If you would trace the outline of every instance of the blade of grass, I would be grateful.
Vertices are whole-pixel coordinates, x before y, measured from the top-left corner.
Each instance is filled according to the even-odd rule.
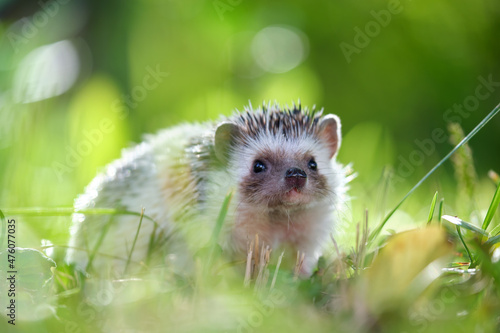
[[[95,257],[98,252],[98,250],[102,243],[110,227],[114,220],[114,215],[110,215],[108,220],[102,230],[96,243],[95,244],[93,249],[89,257],[86,268],[85,269],[86,272],[89,272],[89,268],[93,267],[92,266],[93,261]]]
[[[469,141],[473,137],[495,116],[500,112],[500,104],[498,104],[464,139],[463,139],[440,161],[421,179],[413,187],[401,200],[386,216],[382,221],[372,232],[369,237],[369,241],[373,241],[380,233],[387,222],[412,193],[428,178],[446,161],[461,147]]]
[[[217,243],[221,229],[227,214],[229,205],[232,197],[232,192],[230,192],[225,198],[217,219],[215,228],[214,229],[211,238],[212,243]]]
[[[123,275],[125,275],[129,266],[133,252],[135,248],[136,242],[138,238],[139,233],[142,225],[143,218],[145,209],[143,207],[141,210],[141,216],[140,218],[138,227],[134,238],[130,252],[128,256],[124,271]]]
[[[248,250],[247,254],[246,265],[245,273],[244,284],[245,287],[249,287],[251,279],[252,273],[252,265],[253,247],[253,243],[252,243]]]
[[[157,232],[157,226],[155,223],[153,230],[150,235],[150,239],[149,239],[147,255],[146,259],[146,263],[148,266],[153,252],[153,250],[157,244],[157,239],[159,242],[159,239],[162,234],[161,231],[158,235]],[[165,240],[169,238],[170,237],[166,237]]]
[[[490,246],[495,244],[499,242],[500,242],[500,235],[496,235],[496,236],[489,238],[484,244],[485,246],[490,247]]]
[[[283,251],[279,257],[278,260],[273,277],[272,282],[270,287],[270,291],[272,291],[275,285],[279,269],[285,252]]]
[[[57,208],[22,208],[6,209],[4,210],[7,215],[33,216],[69,216],[75,212],[74,207],[59,207]]]
[[[468,255],[470,260],[470,264],[469,267],[474,267],[473,263],[473,259],[471,254],[463,238],[461,233],[460,226],[456,225],[457,232],[460,239]]]
[[[431,222],[433,217],[436,204],[437,201],[438,191],[436,191],[433,198],[431,202],[431,205],[429,213],[428,220],[427,224],[431,224],[429,223]]]
[[[214,253],[217,246],[220,233],[228,211],[229,206],[232,196],[232,192],[229,192],[225,198],[217,219],[216,224],[211,237],[211,242],[209,255],[207,263],[206,268],[210,267],[213,260]]]
[[[440,201],[438,213],[438,223],[440,224],[442,222],[442,218],[444,207],[444,199],[443,197]]]
[[[497,186],[496,190],[491,203],[488,210],[483,223],[482,225],[482,229],[485,230],[487,229],[498,207],[500,203],[500,182]]]
[[[7,215],[34,216],[39,216],[43,217],[50,216],[70,216],[75,213],[79,213],[89,215],[131,215],[140,217],[142,213],[138,212],[124,210],[108,208],[97,208],[77,210],[71,207],[61,207],[57,208],[22,208],[8,209],[4,210]],[[143,215],[143,218],[152,222],[157,226],[157,222],[152,218],[146,215]]]
[[[500,234],[500,225],[497,225],[496,227],[491,230],[490,234],[494,236],[495,236],[499,234]]]
[[[482,229],[472,224],[462,220],[460,218],[452,216],[446,215],[445,214],[442,218],[456,225],[472,231],[479,234],[483,236],[489,237],[489,233]]]

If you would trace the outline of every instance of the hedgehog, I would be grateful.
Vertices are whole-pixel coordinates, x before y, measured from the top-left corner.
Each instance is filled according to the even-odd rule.
[[[267,103],[256,109],[249,106],[215,122],[181,124],[145,137],[143,142],[122,152],[122,156],[105,167],[91,182],[76,200],[66,261],[84,272],[124,272],[128,269],[135,271],[148,267],[150,258],[159,252],[164,263],[183,268],[196,251],[210,240],[219,212],[229,192],[232,196],[218,241],[225,254],[234,259],[245,259],[250,242],[257,236],[261,244],[266,244],[273,250],[283,248],[304,254],[303,274],[310,274],[334,230],[346,199],[346,168],[335,160],[341,141],[341,122],[335,114],[324,114],[322,110],[302,108],[300,103],[291,107]],[[89,208],[111,208],[136,214],[89,214]],[[144,216],[138,217],[140,210],[144,208]]]

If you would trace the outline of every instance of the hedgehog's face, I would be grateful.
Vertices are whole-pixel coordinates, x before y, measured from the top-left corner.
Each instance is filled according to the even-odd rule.
[[[329,161],[329,155],[322,154],[325,150],[311,148],[303,150],[300,143],[296,142],[293,144],[282,144],[273,148],[268,147],[248,155],[244,164],[246,169],[240,168],[240,175],[243,175],[239,185],[239,192],[242,201],[250,204],[272,208],[290,208],[294,206],[308,205],[312,202],[320,202],[331,193],[328,180],[328,173],[332,172]]]
[[[317,117],[314,123],[302,113],[293,113],[276,112],[267,114],[259,113],[246,114],[245,124],[224,123],[218,127],[215,138],[215,147],[217,156],[228,163],[228,168],[235,173],[239,188],[239,198],[241,202],[261,208],[265,207],[273,209],[307,206],[311,204],[324,202],[334,195],[331,182],[333,170],[331,160],[338,150],[340,142],[340,120],[335,116],[331,115],[321,118]],[[230,154],[226,153],[230,146]]]

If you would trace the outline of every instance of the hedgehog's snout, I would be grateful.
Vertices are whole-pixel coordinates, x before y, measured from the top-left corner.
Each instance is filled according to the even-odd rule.
[[[301,189],[303,188],[305,184],[307,179],[307,175],[306,172],[299,168],[294,167],[289,169],[285,172],[285,181],[287,185],[291,188]]]

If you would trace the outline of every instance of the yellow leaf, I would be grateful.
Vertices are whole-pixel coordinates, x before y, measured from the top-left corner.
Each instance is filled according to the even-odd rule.
[[[446,232],[438,226],[431,226],[425,228],[417,229],[397,234],[390,239],[385,247],[381,251],[374,261],[372,267],[367,270],[361,281],[362,285],[362,291],[366,298],[367,304],[372,313],[378,313],[399,307],[417,296],[434,280],[441,275],[442,264],[437,260],[451,253],[454,246],[447,240]]]

